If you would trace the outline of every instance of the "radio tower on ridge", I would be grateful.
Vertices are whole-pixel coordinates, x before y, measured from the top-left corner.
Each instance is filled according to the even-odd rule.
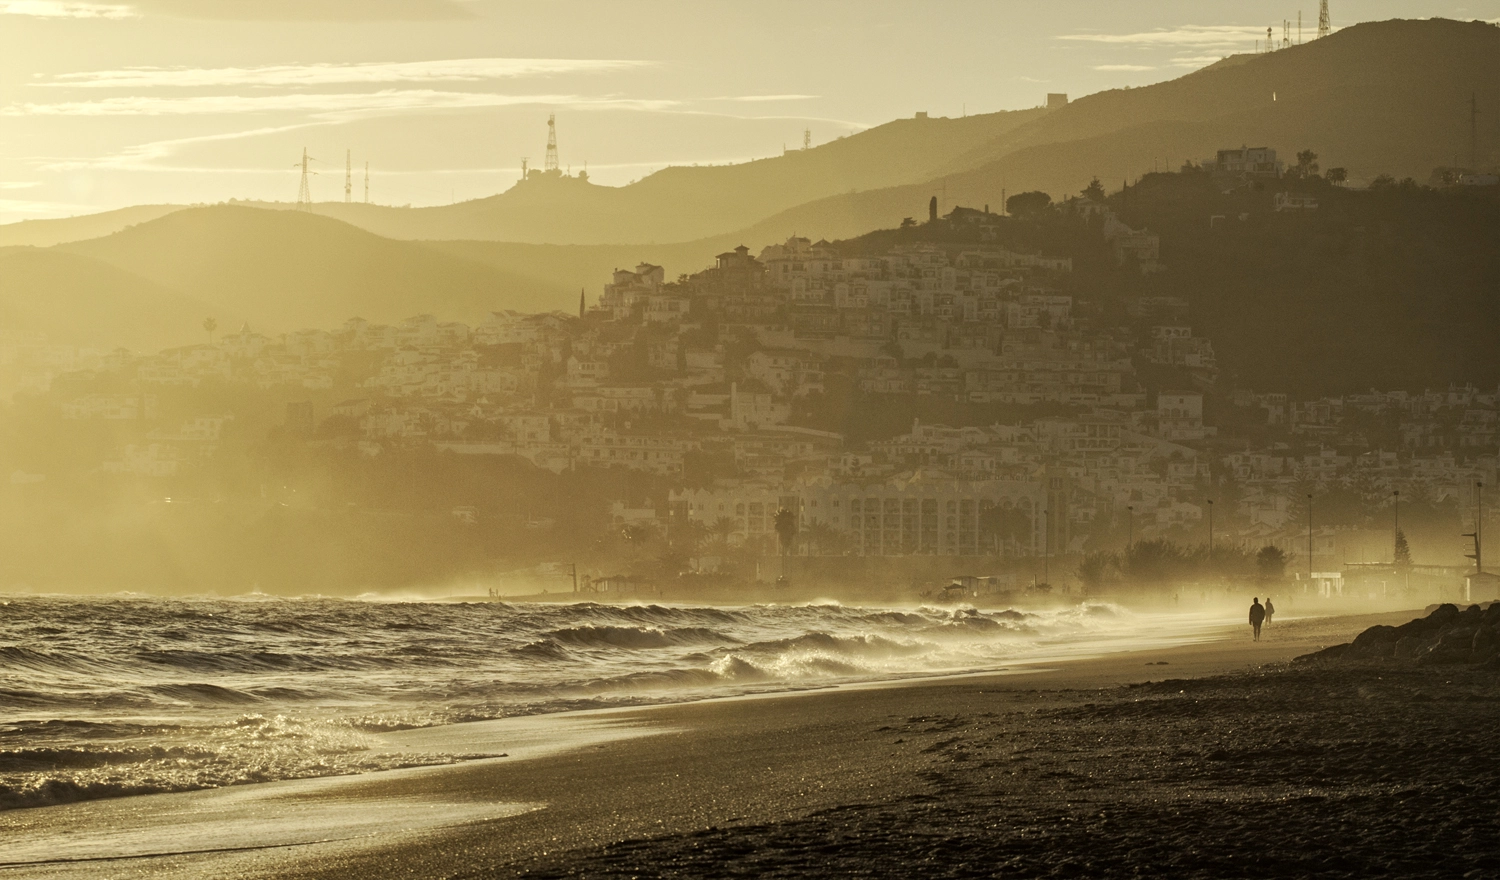
[[[308,166],[310,159],[304,146],[303,156],[300,163],[293,166],[301,169],[300,182],[296,210],[312,212],[312,201],[309,183],[309,174],[317,172],[310,172]]]
[[[1328,36],[1331,31],[1331,23],[1328,5],[1328,0],[1321,0],[1318,28],[1318,38],[1322,38]]]
[[[369,204],[370,200],[369,193],[369,162],[366,160],[363,180],[364,196],[364,203]]]
[[[555,125],[555,114],[549,114],[548,125],[548,138],[546,154],[544,164],[544,173],[560,172],[559,165]]]
[[[344,189],[345,201],[346,204],[352,202],[352,172],[351,151],[346,149],[346,177]]]

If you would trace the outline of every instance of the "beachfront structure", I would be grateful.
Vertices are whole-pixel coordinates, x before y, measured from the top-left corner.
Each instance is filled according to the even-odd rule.
[[[1013,480],[964,481],[916,472],[873,483],[820,481],[802,485],[747,484],[736,487],[677,491],[669,496],[673,512],[711,529],[726,519],[731,540],[746,541],[774,534],[774,516],[779,509],[792,510],[797,516],[801,533],[842,535],[851,553],[870,556],[930,555],[967,556],[996,552],[1031,556],[1042,551],[1046,490],[1041,482]],[[988,527],[991,520],[1001,524],[998,528]]]

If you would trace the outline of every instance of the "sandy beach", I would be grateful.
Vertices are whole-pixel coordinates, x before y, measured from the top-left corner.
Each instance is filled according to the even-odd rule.
[[[1500,692],[1493,672],[1374,665],[1290,667],[1291,657],[1344,641],[1375,623],[1402,623],[1417,612],[1278,621],[1258,644],[1241,625],[1198,643],[991,674],[413,731],[410,738],[450,737],[506,756],[437,768],[89,803],[0,814],[0,835],[47,855],[25,859],[4,852],[0,877],[354,877],[945,876],[1496,876],[1500,871],[1500,770],[1490,758],[1500,743]],[[91,828],[113,828],[116,839],[88,846]]]

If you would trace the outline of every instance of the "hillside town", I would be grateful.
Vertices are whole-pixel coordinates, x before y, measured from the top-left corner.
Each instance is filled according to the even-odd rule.
[[[745,245],[718,255],[713,266],[674,278],[656,264],[617,269],[598,294],[581,293],[577,314],[497,311],[473,326],[423,314],[389,326],[351,317],[342,327],[266,335],[247,325],[220,334],[207,322],[205,343],[148,354],[54,346],[39,338],[5,340],[0,362],[19,399],[39,403],[81,433],[100,423],[132,426],[122,441],[85,468],[144,480],[166,480],[210,465],[226,437],[247,430],[235,388],[279,400],[272,429],[301,443],[373,458],[395,450],[520,459],[553,474],[610,468],[651,475],[665,491],[614,499],[607,517],[613,528],[716,535],[720,545],[776,553],[779,511],[796,521],[787,553],[808,555],[988,557],[1011,561],[1070,556],[1156,537],[1283,549],[1307,578],[1348,563],[1391,563],[1388,518],[1403,498],[1413,511],[1452,506],[1469,532],[1500,459],[1500,390],[1459,387],[1299,400],[1281,390],[1225,386],[1209,339],[1195,333],[1188,303],[1170,296],[1141,296],[1112,312],[1072,282],[1073,258],[1013,250],[995,240],[999,214],[959,207],[938,218],[935,203],[923,228],[940,233],[879,248],[793,237],[754,253]],[[1158,236],[1126,226],[1105,205],[1084,197],[1065,202],[1062,210],[1097,225],[1120,272],[1160,271]],[[1422,547],[1443,566],[1461,562],[1459,536]],[[12,486],[42,492],[52,475],[20,469],[6,475]],[[472,505],[449,510],[456,527],[480,516]],[[1320,518],[1321,496],[1354,500]],[[717,559],[699,552],[687,564],[711,570]]]

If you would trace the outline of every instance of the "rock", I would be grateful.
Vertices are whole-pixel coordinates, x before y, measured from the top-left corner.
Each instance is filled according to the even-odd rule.
[[[1494,627],[1500,627],[1500,602],[1492,602],[1484,611],[1483,618],[1484,624]]]
[[[1468,662],[1471,652],[1476,628],[1454,627],[1443,633],[1431,647],[1416,654],[1416,662],[1421,665],[1443,665]]]
[[[1347,653],[1352,645],[1345,643],[1326,648],[1307,654],[1294,657],[1291,663],[1298,664],[1303,664],[1312,662],[1338,659]]]
[[[1394,626],[1378,625],[1369,628],[1361,633],[1350,646],[1348,653],[1349,657],[1389,657],[1393,655],[1395,647],[1401,636]]]
[[[1413,659],[1426,648],[1435,643],[1435,639],[1422,635],[1407,635],[1399,639],[1394,646],[1393,656],[1398,659]]]
[[[1461,613],[1457,607],[1451,603],[1440,604],[1424,618],[1428,625],[1439,627],[1445,626],[1457,619]]]
[[[1481,626],[1476,629],[1471,642],[1471,651],[1470,662],[1477,663],[1483,663],[1500,652],[1500,636],[1495,630],[1485,626]]]

